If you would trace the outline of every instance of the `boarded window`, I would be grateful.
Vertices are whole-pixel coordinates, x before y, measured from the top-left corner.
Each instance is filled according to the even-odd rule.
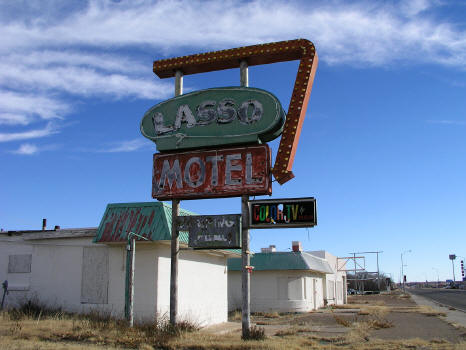
[[[337,281],[337,297],[339,301],[343,300],[343,286],[342,281]]]
[[[302,300],[303,298],[303,289],[302,278],[290,277],[288,279],[288,299],[291,300]]]
[[[84,247],[83,250],[82,273],[81,294],[81,303],[102,304],[106,304],[108,301],[108,248],[92,247]]]
[[[30,254],[25,254],[23,255],[9,255],[8,272],[9,273],[30,273],[31,271],[31,267],[32,255]]]
[[[278,299],[280,300],[284,300],[288,299],[288,281],[287,277],[280,277],[278,278],[277,279],[278,295]]]
[[[335,297],[335,282],[331,280],[330,279],[327,283],[327,299],[334,299]]]

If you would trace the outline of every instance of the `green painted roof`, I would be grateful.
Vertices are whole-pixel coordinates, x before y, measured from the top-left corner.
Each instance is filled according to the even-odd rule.
[[[171,225],[172,219],[171,210],[171,206],[162,202],[139,202],[137,203],[118,203],[108,204],[97,231],[94,242],[127,242],[127,237],[129,232],[134,232],[152,241],[171,240]],[[188,243],[188,232],[180,232],[180,242]],[[197,214],[180,208],[180,215],[188,216]]]
[[[327,261],[306,252],[273,252],[271,253],[254,253],[250,260],[250,265],[254,267],[254,271],[283,270],[310,270],[325,273],[334,273]],[[230,258],[228,261],[228,267],[229,271],[241,271],[241,258]]]

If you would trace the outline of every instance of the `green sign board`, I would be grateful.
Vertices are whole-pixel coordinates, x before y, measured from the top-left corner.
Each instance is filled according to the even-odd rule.
[[[167,151],[224,145],[254,143],[263,143],[273,140],[281,134],[285,120],[285,113],[279,101],[273,94],[261,89],[245,87],[224,87],[197,91],[172,98],[156,105],[146,112],[141,122],[141,131],[143,135],[156,143],[158,151]]]

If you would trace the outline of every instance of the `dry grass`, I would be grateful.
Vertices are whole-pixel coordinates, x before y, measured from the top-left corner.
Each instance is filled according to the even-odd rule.
[[[240,310],[235,310],[231,312],[230,312],[228,316],[228,319],[231,321],[241,321],[242,319],[242,311]]]
[[[346,334],[333,337],[321,336],[310,328],[297,325],[275,332],[274,336],[265,337],[262,327],[255,328],[259,340],[242,341],[240,331],[219,335],[215,335],[197,331],[195,326],[188,322],[180,324],[176,329],[172,328],[161,318],[158,323],[141,325],[129,329],[125,322],[113,319],[108,315],[97,314],[83,315],[66,314],[58,310],[46,310],[30,312],[5,312],[0,314],[0,349],[42,350],[75,349],[97,350],[108,349],[138,349],[143,350],[166,349],[244,350],[255,349],[285,350],[316,349],[353,349],[364,350],[375,349],[384,350],[407,349],[466,349],[466,341],[456,344],[443,340],[423,340],[419,339],[397,340],[380,340],[371,338],[371,330],[390,327],[393,325],[384,318],[390,311],[432,313],[432,309],[421,307],[389,307],[382,305],[361,304],[358,313],[338,315],[336,310],[347,307],[335,307],[335,321],[346,326],[348,330]],[[277,321],[276,315],[263,314],[256,317],[269,318],[271,323]],[[293,315],[278,315],[280,320],[293,319]],[[235,313],[241,320],[241,312],[237,312]]]
[[[393,327],[393,323],[385,318],[387,314],[388,314],[390,310],[388,307],[375,305],[376,306],[368,306],[366,305],[361,308],[355,316],[351,317],[343,317],[342,315],[338,315],[333,312],[333,309],[345,309],[340,307],[335,307],[331,309],[334,318],[336,323],[348,328],[352,328],[353,330],[349,332],[353,334],[355,329],[356,330],[357,338],[363,338],[367,337],[367,331],[372,329],[377,330],[375,329],[389,328]],[[364,337],[360,334],[363,329],[365,330]],[[354,334],[349,335],[354,337]],[[359,317],[363,315],[363,318]]]
[[[374,349],[386,350],[405,349],[465,349],[466,343],[454,344],[440,340],[426,341],[417,339],[403,340],[384,340],[370,339],[370,325],[363,323],[356,323],[347,335],[335,337],[321,337],[314,334],[304,335],[305,329],[294,328],[280,332],[276,336],[260,341],[255,340],[243,341],[238,333],[227,334],[219,336],[197,332],[183,332],[176,336],[170,337],[163,343],[154,343],[152,338],[138,328],[131,330],[126,329],[121,333],[112,333],[115,338],[112,342],[108,338],[111,331],[100,330],[100,334],[89,329],[73,330],[73,320],[64,320],[54,319],[37,321],[24,319],[20,321],[0,320],[0,349],[36,350],[81,349],[93,350],[126,348],[130,349],[151,350],[160,348],[167,349],[198,349],[243,350],[262,349],[279,350],[284,349],[288,350],[309,349],[359,349],[363,350]],[[78,334],[83,335],[87,332],[91,333],[79,339]],[[74,322],[74,326],[82,325],[79,320]],[[16,322],[22,326],[17,328]]]

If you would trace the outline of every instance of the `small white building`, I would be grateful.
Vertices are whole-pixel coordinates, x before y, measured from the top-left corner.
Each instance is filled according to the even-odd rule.
[[[255,253],[251,258],[251,264],[253,268],[251,276],[251,312],[268,312],[272,311],[285,312],[306,312],[320,308],[326,305],[346,303],[346,273],[338,270],[338,259],[326,251],[302,252],[300,242],[293,242],[293,252],[277,252],[274,245],[263,249],[261,253]],[[241,308],[242,303],[241,288],[241,258],[229,258],[228,263],[228,307],[230,311]]]
[[[149,239],[149,242],[138,240],[136,244],[134,311],[135,321],[147,321],[161,316],[168,317],[170,300],[170,263],[171,207],[161,202],[109,204],[98,228],[45,230],[39,231],[12,231],[0,233],[0,283],[7,279],[9,292],[5,302],[7,308],[32,298],[53,307],[60,307],[65,310],[84,313],[93,310],[109,312],[118,317],[124,317],[126,248],[128,232],[136,232]],[[180,320],[188,320],[204,325],[226,322],[228,313],[227,296],[227,258],[240,255],[234,250],[187,250],[188,234],[181,231],[178,276],[178,314]],[[182,209],[180,215],[193,215]]]

